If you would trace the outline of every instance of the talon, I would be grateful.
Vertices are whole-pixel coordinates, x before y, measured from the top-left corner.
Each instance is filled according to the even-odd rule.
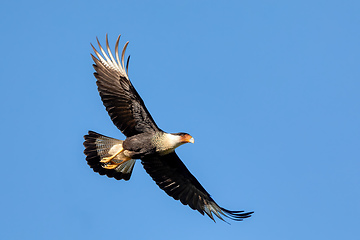
[[[111,161],[114,157],[114,156],[110,157],[106,157],[100,160],[101,163],[107,163]]]
[[[127,158],[123,160],[121,161],[123,162],[117,163],[116,163],[112,161],[111,160],[113,158],[109,157],[107,158],[105,158],[102,160],[106,159],[106,161],[109,162],[111,161],[111,163],[101,167],[103,167],[103,168],[112,170],[113,169],[114,169],[120,165],[130,160],[132,160],[131,158]],[[107,161],[109,158],[111,159],[108,161]]]
[[[106,157],[100,160],[101,163],[107,163],[109,162],[114,158],[120,153],[124,150],[122,147],[117,151],[119,152],[117,152],[111,156],[110,157]]]
[[[118,166],[120,165],[118,164],[109,164],[105,166],[103,166],[103,168],[108,169],[114,169]]]

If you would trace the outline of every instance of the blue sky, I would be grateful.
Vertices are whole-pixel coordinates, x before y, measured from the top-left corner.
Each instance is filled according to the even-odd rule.
[[[12,1],[4,2],[0,10],[2,55],[1,60],[1,147],[2,151],[0,239],[155,239],[332,239],[354,239],[359,236],[360,194],[360,110],[360,30],[360,3],[355,1],[113,1]],[[149,177],[138,161],[130,182],[118,181],[96,174],[87,166],[83,152],[83,136],[89,129],[119,139],[125,138],[111,122],[97,92],[93,73],[90,42],[96,43],[96,35],[103,43],[107,32],[113,49],[117,35],[122,34],[121,45],[130,40],[127,53],[131,55],[129,71],[130,78],[159,126],[169,132],[189,132],[195,139],[195,143],[182,146],[176,151],[190,170],[221,206],[234,210],[255,210],[253,217],[242,222],[216,223],[167,196]]]

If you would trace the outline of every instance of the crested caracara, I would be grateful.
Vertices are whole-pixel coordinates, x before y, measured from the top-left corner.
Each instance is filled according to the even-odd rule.
[[[130,81],[128,75],[128,68],[129,56],[125,68],[124,57],[128,42],[124,46],[120,59],[118,50],[120,37],[118,37],[115,47],[115,59],[112,55],[106,35],[106,52],[97,40],[101,54],[92,46],[96,56],[91,54],[94,61],[95,75],[99,93],[106,109],[116,127],[127,137],[124,141],[112,138],[90,131],[84,138],[85,154],[88,165],[97,173],[120,180],[129,180],[136,160],[140,159],[144,168],[160,188],[170,196],[204,215],[205,212],[214,222],[213,213],[223,221],[222,215],[234,220],[240,221],[251,216],[253,212],[235,211],[228,210],[219,206],[186,167],[175,152],[176,148],[185,143],[194,143],[193,137],[186,133],[166,133],[159,128],[153,119],[140,96]]]

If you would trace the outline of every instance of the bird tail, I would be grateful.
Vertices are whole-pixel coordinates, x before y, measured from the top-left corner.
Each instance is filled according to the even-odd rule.
[[[84,153],[86,156],[86,160],[88,164],[93,170],[101,175],[105,175],[109,177],[112,177],[118,180],[124,179],[125,180],[129,180],[135,163],[135,159],[132,159],[124,155],[122,145],[123,141],[105,136],[89,130],[88,135],[84,135],[84,146],[85,148]]]

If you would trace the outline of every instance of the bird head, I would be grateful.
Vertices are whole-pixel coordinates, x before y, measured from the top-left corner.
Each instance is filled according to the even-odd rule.
[[[194,138],[190,135],[188,133],[184,133],[180,132],[182,133],[177,133],[176,135],[180,136],[180,142],[184,144],[185,143],[194,143]]]
[[[173,151],[176,148],[186,143],[194,143],[194,138],[190,135],[186,133],[164,133],[163,138],[162,136],[161,144],[158,146],[161,152],[166,153]]]

